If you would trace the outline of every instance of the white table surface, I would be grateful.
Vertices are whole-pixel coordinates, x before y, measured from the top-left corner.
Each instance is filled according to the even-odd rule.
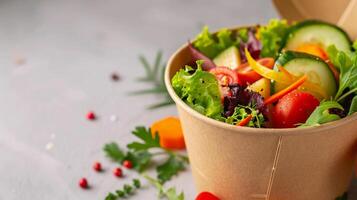
[[[128,177],[120,181],[112,176],[111,169],[116,165],[105,158],[101,149],[104,143],[114,141],[124,145],[133,139],[130,132],[136,125],[149,125],[155,120],[168,115],[176,115],[176,109],[172,107],[151,111],[144,109],[151,103],[158,101],[160,97],[150,95],[137,97],[126,95],[130,91],[145,88],[145,84],[133,81],[144,72],[137,59],[138,54],[145,54],[152,60],[157,50],[163,49],[165,60],[178,47],[199,32],[203,24],[207,24],[213,29],[220,27],[257,23],[265,23],[270,18],[278,16],[270,1],[254,0],[245,1],[241,0],[218,1],[206,0],[126,0],[64,0],[60,1],[38,0],[1,0],[0,5],[0,174],[0,200],[32,200],[103,199],[108,192],[117,189],[136,175],[127,171]],[[184,191],[187,199],[194,199],[195,193],[190,173],[189,169],[168,183]],[[146,186],[130,199],[156,199],[156,190]],[[87,177],[93,187],[89,190],[84,191],[77,186],[77,181],[83,176]],[[105,173],[95,173],[91,167],[95,160],[101,161],[106,169]],[[100,117],[96,122],[89,122],[84,118],[88,110],[94,110]],[[118,72],[122,79],[118,82],[111,82],[109,76],[114,71]],[[118,116],[118,121],[113,123],[109,119],[113,114]],[[50,150],[46,149],[48,142],[54,145]],[[21,66],[16,62],[25,61]]]

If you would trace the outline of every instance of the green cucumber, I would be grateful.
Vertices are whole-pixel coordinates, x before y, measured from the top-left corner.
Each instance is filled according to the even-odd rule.
[[[326,51],[327,47],[331,45],[335,45],[338,50],[346,52],[351,52],[351,41],[348,35],[345,31],[338,27],[332,24],[320,21],[314,20],[307,20],[301,22],[294,25],[288,30],[288,34],[285,37],[282,47],[287,50],[296,50],[300,45],[305,44],[316,44]]]
[[[237,47],[233,46],[225,50],[218,55],[213,59],[213,62],[218,66],[224,66],[233,69],[237,68],[241,63],[241,59],[239,51]]]
[[[337,89],[337,84],[332,71],[330,69],[327,63],[318,57],[309,54],[298,52],[291,51],[287,51],[279,55],[274,67],[274,70],[278,71],[278,66],[284,67],[287,71],[296,76],[300,76],[305,74],[308,76],[308,80],[314,83],[319,85],[329,97],[333,97],[336,93]],[[282,84],[280,83],[274,82],[272,87],[273,91],[271,92],[275,93],[285,88],[287,85]],[[309,89],[307,88],[304,90],[309,91]],[[319,96],[316,97],[320,98]]]

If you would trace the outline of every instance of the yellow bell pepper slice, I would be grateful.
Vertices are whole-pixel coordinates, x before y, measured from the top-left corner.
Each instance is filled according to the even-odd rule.
[[[285,72],[278,72],[269,68],[265,67],[253,59],[251,55],[247,49],[245,49],[245,54],[248,62],[250,66],[253,70],[259,74],[264,77],[275,81],[286,85],[290,85],[297,81],[300,78],[290,73],[288,77],[286,74],[287,71]],[[313,83],[310,81],[306,80],[302,86],[301,85],[301,89],[310,91],[317,95],[319,96],[317,97],[324,99],[328,99],[329,97],[325,91],[317,84]]]

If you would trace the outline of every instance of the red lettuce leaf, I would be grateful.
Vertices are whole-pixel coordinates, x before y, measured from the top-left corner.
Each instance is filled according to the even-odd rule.
[[[248,38],[247,42],[245,42],[241,41],[239,48],[242,63],[248,62],[245,54],[245,48],[247,48],[247,49],[253,58],[256,59],[260,58],[260,54],[262,47],[261,43],[260,42],[255,36],[255,29],[250,28],[248,31]]]
[[[193,47],[192,43],[189,40],[188,44],[188,48],[190,52],[194,62],[198,60],[202,60],[204,61],[202,65],[202,69],[205,71],[209,71],[211,69],[216,67],[216,66],[213,61],[209,58]]]

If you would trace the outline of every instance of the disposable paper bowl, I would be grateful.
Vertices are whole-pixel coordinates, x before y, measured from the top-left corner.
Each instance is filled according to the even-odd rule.
[[[355,158],[357,133],[357,114],[353,115],[340,120],[322,125],[318,127],[285,129],[262,129],[234,126],[205,117],[191,108],[177,96],[171,85],[171,79],[177,71],[192,60],[186,44],[172,55],[167,65],[165,76],[165,83],[170,95],[176,104],[183,130],[195,183],[197,191],[209,191],[217,195],[223,200],[257,200],[261,199],[272,200],[333,200],[338,196],[344,193],[347,189],[352,177]]]

